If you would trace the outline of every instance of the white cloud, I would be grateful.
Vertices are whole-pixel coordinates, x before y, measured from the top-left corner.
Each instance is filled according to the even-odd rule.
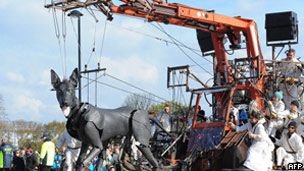
[[[13,105],[14,109],[15,110],[11,111],[17,114],[22,114],[26,113],[27,114],[31,114],[31,116],[23,116],[24,118],[32,120],[39,120],[40,116],[39,117],[40,113],[39,110],[42,106],[43,104],[40,100],[30,97],[23,95],[19,95],[14,97],[12,107]]]
[[[44,85],[50,86],[50,71],[48,70],[44,70],[40,75],[40,79],[39,84]]]
[[[8,80],[9,78],[12,82],[13,81],[21,83],[24,82],[24,78],[21,74],[11,72],[7,73]]]
[[[156,67],[151,65],[140,58],[138,57],[133,57],[135,56],[127,58],[116,60],[111,59],[107,57],[103,57],[102,60],[103,65],[107,68],[108,73],[124,80],[131,81],[139,81],[139,82],[152,84],[157,82],[158,78],[158,74],[157,69]]]

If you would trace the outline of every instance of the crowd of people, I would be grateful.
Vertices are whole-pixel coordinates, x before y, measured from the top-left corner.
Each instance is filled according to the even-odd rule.
[[[16,150],[13,150],[12,146],[8,144],[7,138],[2,138],[0,149],[0,171],[64,171],[73,171],[76,163],[80,148],[72,147],[70,143],[72,142],[76,145],[80,145],[79,141],[73,138],[65,131],[56,146],[54,144],[49,138],[48,134],[44,134],[41,138],[43,142],[40,152],[32,150],[31,148],[20,148]],[[118,161],[118,157],[120,149],[118,145],[114,146],[114,143],[111,143],[106,150],[105,158],[103,162],[101,171],[105,171],[109,170],[111,171],[120,170],[120,166]],[[89,167],[86,167],[86,171],[93,171],[96,166],[98,157],[95,157],[90,163]],[[62,145],[65,141],[66,147]],[[68,138],[68,140],[65,139]]]
[[[303,88],[299,87],[297,83],[303,78],[302,69],[302,65],[296,62],[300,62],[295,57],[295,50],[291,49],[287,53],[287,58],[282,60],[287,62],[280,64],[278,68],[278,74],[284,79],[280,83],[279,88],[281,91],[274,92],[272,99],[267,105],[266,114],[255,108],[250,113],[250,119],[248,123],[232,122],[229,123],[230,127],[238,132],[246,130],[248,131],[248,135],[251,140],[251,144],[247,153],[247,158],[243,166],[243,167],[258,171],[287,168],[289,163],[293,163],[304,164],[304,119],[302,95],[297,93],[303,91]]]

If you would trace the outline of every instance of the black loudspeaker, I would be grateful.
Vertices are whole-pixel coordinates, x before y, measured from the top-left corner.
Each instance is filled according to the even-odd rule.
[[[266,14],[265,26],[267,38],[267,41],[278,41],[295,40],[297,37],[297,25],[298,23],[297,18],[297,14],[294,12],[290,11],[288,12],[272,13]]]
[[[211,33],[196,29],[198,30],[196,30],[197,32],[197,37],[200,48],[203,53],[203,56],[205,52],[208,52],[214,50],[211,34]]]

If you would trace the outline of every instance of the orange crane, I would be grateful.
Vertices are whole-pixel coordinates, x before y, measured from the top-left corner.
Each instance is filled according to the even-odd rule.
[[[263,92],[265,81],[266,70],[258,38],[255,22],[252,20],[239,17],[230,17],[214,13],[214,11],[207,11],[179,4],[171,3],[167,3],[161,0],[154,0],[150,2],[146,0],[120,0],[124,4],[117,6],[110,0],[87,0],[85,3],[78,0],[60,0],[45,6],[48,8],[52,7],[66,11],[77,8],[86,7],[92,5],[102,12],[107,15],[109,20],[113,19],[112,14],[115,13],[147,19],[149,22],[153,21],[196,29],[211,33],[213,45],[215,51],[216,63],[216,72],[220,72],[221,76],[220,85],[229,86],[229,92],[225,97],[229,98],[233,93],[234,89],[244,89],[253,90],[251,94],[252,99],[261,99],[263,96],[257,89]],[[228,61],[224,45],[225,36],[228,37],[232,47],[236,47],[241,41],[241,33],[245,37],[247,53],[247,57],[249,60],[252,64],[251,66],[258,78],[254,82],[254,84],[238,84],[231,74],[231,67]],[[231,103],[223,103],[228,101],[226,98],[222,98],[218,93],[215,93],[216,101],[221,104],[217,109],[220,117],[226,117],[227,122],[229,110]],[[264,110],[262,103],[258,103],[260,109]],[[251,59],[259,59],[257,60],[250,60]]]

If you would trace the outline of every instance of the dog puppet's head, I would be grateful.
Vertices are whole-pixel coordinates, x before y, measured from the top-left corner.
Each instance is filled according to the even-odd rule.
[[[59,103],[61,109],[65,117],[68,118],[70,117],[73,109],[78,108],[79,104],[79,102],[77,98],[76,99],[75,90],[76,89],[78,82],[78,73],[79,75],[77,68],[75,68],[71,75],[69,80],[64,79],[61,81],[59,77],[56,73],[55,71],[51,70],[51,82],[53,87],[56,92],[56,96]]]

